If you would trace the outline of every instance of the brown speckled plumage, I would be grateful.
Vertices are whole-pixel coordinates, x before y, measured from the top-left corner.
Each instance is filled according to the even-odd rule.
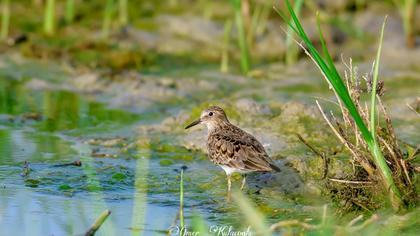
[[[225,122],[208,133],[208,138],[207,145],[209,157],[212,162],[218,165],[225,166],[246,172],[255,171],[270,171],[278,169],[272,162],[261,143],[253,136],[228,122]]]

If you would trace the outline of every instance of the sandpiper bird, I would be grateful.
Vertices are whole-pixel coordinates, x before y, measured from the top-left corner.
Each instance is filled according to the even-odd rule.
[[[255,137],[230,123],[223,109],[217,106],[212,106],[202,112],[200,118],[194,121],[184,128],[186,129],[199,124],[206,124],[208,131],[208,137],[207,144],[208,154],[211,161],[222,168],[226,172],[228,183],[228,194],[231,190],[231,174],[236,172],[242,174],[243,178],[241,186],[241,191],[244,187],[246,182],[246,174],[250,172],[260,172],[281,171],[273,162],[266,152],[263,146]]]

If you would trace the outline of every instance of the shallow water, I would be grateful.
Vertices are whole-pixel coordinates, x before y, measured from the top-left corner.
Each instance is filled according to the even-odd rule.
[[[135,176],[136,167],[142,168],[149,163],[140,159],[134,160],[99,158],[91,157],[90,145],[83,143],[90,136],[99,136],[102,131],[114,136],[122,133],[129,135],[128,129],[141,120],[139,115],[108,109],[99,103],[91,102],[73,93],[65,91],[32,91],[25,88],[24,83],[2,79],[0,97],[0,113],[2,113],[0,131],[0,151],[3,155],[0,159],[0,190],[1,200],[0,235],[63,235],[83,233],[103,209],[110,209],[112,213],[108,224],[104,225],[104,230],[97,235],[114,235],[118,233],[128,234],[132,225],[150,230],[164,230],[171,224],[177,212],[176,204],[162,206],[148,200],[147,188],[134,191],[134,180],[141,180],[147,176]],[[55,166],[59,164],[71,163],[76,160],[82,160],[82,166]],[[145,221],[147,225],[131,223],[129,219]],[[29,171],[25,175],[24,162],[28,162]]]
[[[204,93],[199,90],[182,98],[160,101],[158,109],[141,111],[135,113],[111,108],[95,101],[97,97],[87,94],[83,95],[68,91],[52,89],[33,90],[27,87],[26,80],[0,79],[0,175],[0,202],[2,211],[0,215],[0,235],[67,235],[84,233],[103,210],[110,209],[112,213],[97,235],[127,235],[131,234],[166,235],[169,228],[176,224],[179,205],[179,169],[185,164],[188,168],[185,174],[185,216],[188,224],[196,213],[204,218],[208,225],[226,225],[243,226],[244,217],[234,204],[226,203],[226,180],[221,170],[211,164],[203,153],[189,150],[172,142],[176,137],[167,132],[136,137],[139,125],[159,123],[172,113],[187,103],[198,103],[228,94],[233,98],[242,96],[262,99],[267,103],[274,101],[298,101],[312,104],[315,98],[331,96],[326,87],[318,81],[303,79],[264,81],[273,84],[261,86],[260,82],[233,82],[216,74],[198,72],[199,76],[213,78],[216,85],[222,81],[221,90]],[[279,184],[279,189],[269,187],[260,194],[261,184],[271,177],[250,176],[246,193],[266,215],[270,224],[282,219],[319,220],[321,206],[326,203],[321,197],[308,195],[302,196],[290,194],[289,186]],[[405,122],[407,118],[397,119],[396,125],[403,129],[402,136],[413,143],[419,138]],[[410,94],[416,92],[409,86],[405,86],[384,100],[394,105],[404,99],[404,91]],[[82,166],[66,165],[80,159]],[[139,138],[144,144],[132,146]],[[260,89],[267,92],[262,97],[259,93]],[[285,176],[297,175],[288,171]],[[239,185],[239,179],[235,179],[234,185]],[[418,124],[414,123],[414,130],[418,129]]]
[[[104,105],[94,102],[74,93],[66,91],[35,91],[26,89],[23,82],[1,80],[0,102],[1,106],[0,147],[0,194],[1,202],[0,235],[63,235],[83,233],[103,210],[109,209],[113,212],[98,235],[110,235],[135,233],[144,230],[152,235],[159,234],[166,234],[167,229],[174,223],[178,210],[178,170],[182,163],[162,162],[173,159],[174,155],[189,155],[178,148],[170,153],[160,149],[153,150],[147,149],[137,150],[135,156],[128,154],[121,156],[118,147],[103,147],[89,143],[90,138],[115,137],[130,137],[134,135],[133,128],[140,122],[145,122],[141,115],[115,110],[107,109]],[[205,197],[194,182],[206,182],[216,169],[207,162],[200,161],[197,167],[190,165],[191,171],[197,178],[186,175],[186,185],[193,185],[199,192],[191,193],[186,190],[187,206],[193,206],[196,211],[207,209]],[[80,160],[83,166],[58,166]],[[97,149],[102,154],[106,153],[111,156],[95,157],[92,151]],[[220,220],[224,217],[212,215],[208,217]],[[189,218],[191,211],[186,208],[186,217]],[[216,204],[217,200],[209,200],[212,205]],[[221,192],[218,198],[223,198]]]

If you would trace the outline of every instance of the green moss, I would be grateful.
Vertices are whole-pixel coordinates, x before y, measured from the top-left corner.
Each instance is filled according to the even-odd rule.
[[[176,160],[191,161],[193,160],[193,155],[189,154],[176,154],[171,157]]]
[[[136,148],[141,149],[150,149],[151,145],[150,140],[149,138],[144,138],[140,137],[142,138],[137,139],[135,144]]]
[[[69,185],[67,184],[63,184],[59,186],[58,189],[62,191],[70,190],[73,188]]]
[[[160,166],[170,166],[174,164],[175,163],[171,160],[165,159],[164,160],[160,160],[159,162]]]
[[[39,180],[35,179],[25,179],[25,186],[31,187],[33,188],[37,188],[39,186],[40,182]]]
[[[89,184],[85,187],[87,191],[92,192],[97,192],[102,190],[102,187],[96,184],[90,183],[92,184]]]
[[[157,31],[159,29],[159,25],[156,22],[148,20],[139,20],[141,21],[136,21],[134,27],[142,30],[151,31]]]
[[[119,172],[117,173],[116,173],[112,175],[112,179],[119,181],[122,181],[126,179],[128,177],[124,174]]]
[[[266,97],[261,94],[259,94],[253,93],[252,95],[251,93],[251,98],[256,101],[259,102],[265,101],[266,99]]]
[[[165,143],[161,143],[153,145],[153,150],[160,152],[171,153],[175,153],[185,151],[185,149],[183,147],[179,146],[177,146]]]

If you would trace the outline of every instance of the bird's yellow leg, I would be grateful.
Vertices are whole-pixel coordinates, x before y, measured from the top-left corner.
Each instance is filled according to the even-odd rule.
[[[227,200],[230,201],[231,197],[231,175],[227,175],[228,187]]]
[[[231,192],[231,175],[229,175],[227,176],[228,186],[228,192]]]
[[[244,188],[246,183],[246,174],[243,174],[243,177],[241,186],[240,190],[241,188],[241,192]]]

